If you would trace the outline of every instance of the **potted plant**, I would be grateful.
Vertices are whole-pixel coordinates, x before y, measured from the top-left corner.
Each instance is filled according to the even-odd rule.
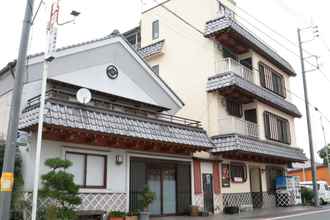
[[[125,220],[138,220],[139,213],[137,212],[139,211],[133,211],[129,212],[125,218]]]
[[[110,211],[108,216],[108,220],[125,220],[126,213],[125,212],[117,211]]]
[[[155,200],[156,196],[157,195],[153,192],[151,192],[148,186],[145,186],[143,191],[142,194],[143,202],[143,206],[144,210],[141,212],[140,213],[140,220],[149,220],[150,214],[148,211],[148,208],[151,203]]]

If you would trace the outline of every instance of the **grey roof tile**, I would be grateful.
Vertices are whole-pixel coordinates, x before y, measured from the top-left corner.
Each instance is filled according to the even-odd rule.
[[[248,30],[241,25],[240,26],[239,22],[230,16],[223,16],[216,19],[207,22],[206,26],[205,35],[206,37],[210,37],[213,36],[218,33],[226,30],[231,29],[238,33],[239,34],[256,47],[260,49],[263,53],[268,56],[268,58],[272,59],[278,63],[284,69],[287,74],[295,76],[296,74],[292,66],[282,57],[276,52],[263,42],[255,36],[253,35],[251,31]]]
[[[164,45],[165,44],[165,40],[162,40],[147,46],[139,49],[138,51],[140,55],[144,58],[147,58],[152,56],[157,55],[161,53]]]
[[[294,162],[306,161],[307,159],[305,155],[301,149],[287,145],[279,143],[259,140],[255,138],[245,136],[237,134],[226,135],[216,136],[211,138],[216,147],[211,150],[212,153],[222,153],[232,151],[237,151],[251,153],[276,157],[283,158],[290,160]]]
[[[277,95],[270,91],[251,82],[244,79],[232,72],[226,72],[209,77],[207,85],[207,91],[210,92],[223,89],[230,86],[236,86],[241,89],[251,94],[255,95],[257,99],[263,102],[270,103],[274,106],[291,115],[297,117],[301,117],[301,114],[298,109],[295,105],[285,100],[284,98]]]
[[[45,106],[44,119],[44,124],[61,126],[71,128],[77,128],[87,130],[96,131],[104,133],[147,139],[192,146],[202,148],[210,148],[214,146],[209,139],[205,131],[201,128],[184,125],[182,125],[161,120],[135,116],[123,113],[111,111],[105,111],[94,109],[89,109],[76,105],[69,104],[51,100],[48,100]],[[38,122],[39,105],[38,104],[31,107],[27,107],[23,112],[20,119],[20,129],[25,129],[37,124]]]

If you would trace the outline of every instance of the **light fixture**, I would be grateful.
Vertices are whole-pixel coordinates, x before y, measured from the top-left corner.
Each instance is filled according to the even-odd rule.
[[[121,155],[116,155],[115,160],[117,165],[121,165],[123,162],[123,156]]]
[[[76,17],[80,15],[80,12],[74,10],[72,11],[71,11],[70,15],[71,13],[71,15]]]

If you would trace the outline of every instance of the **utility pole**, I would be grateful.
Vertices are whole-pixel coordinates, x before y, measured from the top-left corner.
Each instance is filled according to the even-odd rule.
[[[59,25],[64,25],[70,23],[74,23],[76,18],[80,13],[76,11],[72,11],[71,14],[74,18],[71,20],[61,23],[59,23],[59,14],[60,10],[59,1],[61,0],[52,0],[50,7],[50,18],[48,22],[46,31],[47,39],[47,44],[44,59],[44,63],[43,67],[41,93],[40,99],[39,116],[37,135],[36,152],[34,176],[33,194],[32,203],[32,210],[31,219],[36,220],[37,216],[38,198],[39,182],[40,178],[39,174],[40,168],[40,163],[42,142],[42,138],[44,117],[44,112],[46,95],[48,72],[49,64],[55,59],[54,54],[56,52],[57,34],[57,30]]]
[[[5,149],[4,161],[1,179],[0,207],[0,220],[9,220],[10,216],[11,199],[14,182],[14,168],[16,152],[17,142],[16,144],[17,135],[21,104],[23,85],[25,77],[24,73],[25,69],[27,51],[30,32],[32,21],[34,0],[27,0],[26,3],[25,13],[21,35],[18,57],[16,65],[15,80],[13,88],[13,92],[11,104],[10,115],[7,137]]]
[[[304,30],[308,29],[315,28],[315,25],[314,27],[310,27],[302,29],[297,28],[299,47],[300,57],[302,73],[303,84],[304,92],[305,103],[308,132],[309,143],[310,153],[311,164],[312,178],[314,197],[314,204],[317,208],[320,204],[317,183],[317,174],[316,169],[314,152],[313,141],[311,123],[310,111],[309,104],[309,100],[307,84],[306,79],[306,72],[309,72],[313,70],[307,71],[305,70],[305,66],[304,62],[305,60],[303,52],[303,43],[301,39],[301,31]]]

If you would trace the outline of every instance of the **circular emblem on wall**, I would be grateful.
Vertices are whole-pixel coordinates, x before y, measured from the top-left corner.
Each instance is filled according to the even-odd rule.
[[[111,65],[106,68],[106,72],[107,76],[111,79],[115,79],[117,78],[119,73],[117,67],[113,65]]]

